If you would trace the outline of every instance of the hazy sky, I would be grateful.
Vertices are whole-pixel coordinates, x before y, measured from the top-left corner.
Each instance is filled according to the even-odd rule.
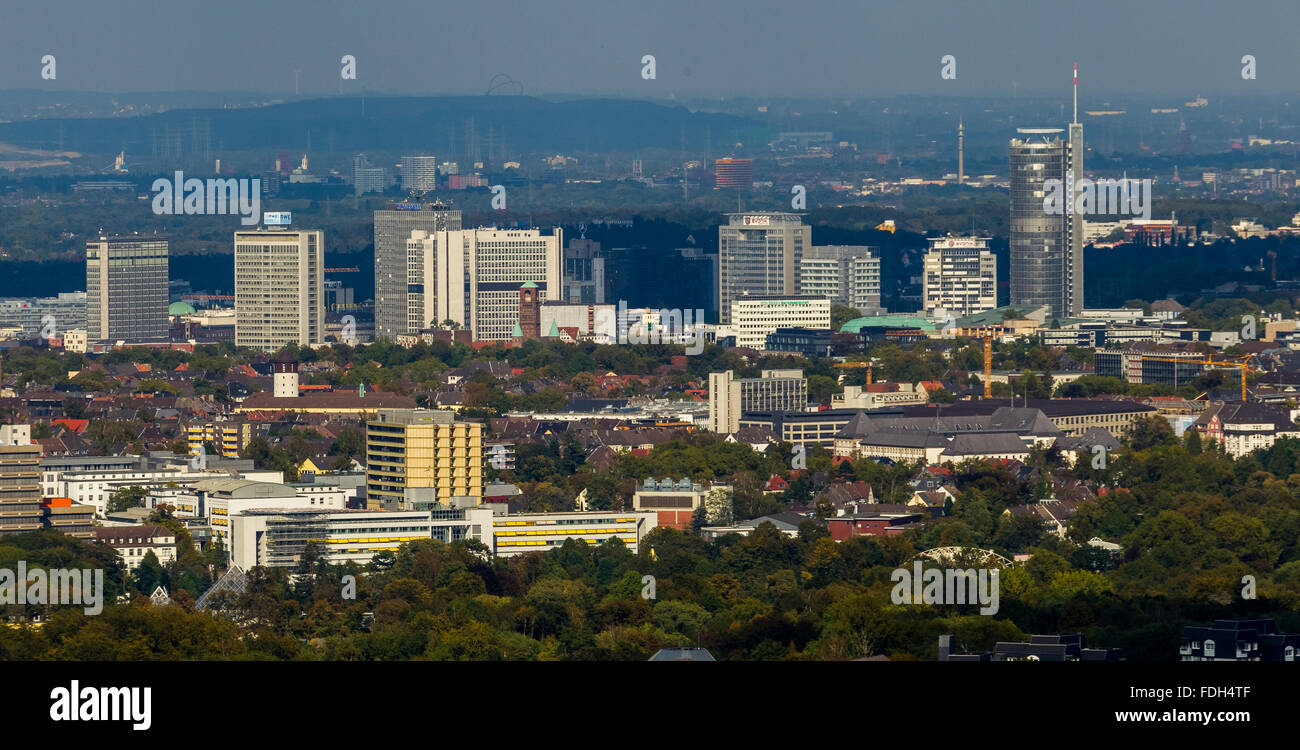
[[[95,91],[256,91],[293,93],[295,69],[301,69],[302,94],[338,93],[342,55],[357,58],[357,80],[344,82],[345,90],[425,94],[484,93],[494,73],[506,73],[532,95],[595,94],[653,98],[676,95],[737,96],[927,94],[1010,95],[1014,80],[1020,94],[1056,94],[1069,85],[1072,62],[1080,62],[1081,89],[1099,93],[1211,94],[1294,91],[1300,64],[1300,0],[1083,0],[1075,3],[1044,0],[887,0],[878,2],[802,0],[550,0],[546,2],[402,0],[356,2],[327,0],[45,0],[35,3],[6,0],[0,10],[0,89],[25,88]],[[940,58],[951,53],[957,60],[957,80],[940,79]],[[41,58],[50,53],[57,59],[57,80],[41,80]],[[1257,59],[1257,80],[1243,80],[1241,57],[1249,53]],[[656,55],[656,80],[641,79],[641,57]]]

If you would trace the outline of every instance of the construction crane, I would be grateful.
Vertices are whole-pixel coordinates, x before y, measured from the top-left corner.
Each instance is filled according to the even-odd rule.
[[[873,362],[843,362],[841,363],[835,363],[832,367],[844,369],[866,369],[866,385],[871,385],[873,381]]]
[[[906,336],[949,339],[964,338],[977,338],[983,340],[983,353],[984,375],[983,382],[985,399],[992,398],[992,344],[994,337],[1006,334],[1006,329],[1001,326],[973,326],[975,327],[947,328],[941,331],[924,331],[920,329],[887,330],[885,336]]]
[[[1238,368],[1240,371],[1242,403],[1247,403],[1247,372],[1253,369],[1249,363],[1250,355],[1236,358],[1241,361],[1215,361],[1212,356],[1206,359],[1198,359],[1149,356],[1140,356],[1140,360],[1195,364],[1205,366]],[[1175,369],[1175,385],[1177,381]]]

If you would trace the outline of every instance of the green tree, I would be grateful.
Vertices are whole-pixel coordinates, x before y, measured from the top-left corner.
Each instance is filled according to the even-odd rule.
[[[144,507],[144,499],[148,494],[148,490],[140,486],[129,486],[120,488],[111,493],[107,506],[107,512],[118,512],[135,507]]]

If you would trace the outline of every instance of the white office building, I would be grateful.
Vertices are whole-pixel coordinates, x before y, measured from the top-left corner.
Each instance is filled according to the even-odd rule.
[[[431,191],[436,189],[438,172],[437,165],[437,158],[433,156],[408,155],[402,157],[400,172],[402,191]]]
[[[988,248],[988,237],[949,237],[929,238],[930,248],[924,259],[923,284],[923,301],[925,313],[932,316],[938,314],[959,317],[997,308],[997,282],[996,257]]]
[[[429,511],[316,510],[309,509],[283,510],[248,510],[230,518],[230,560],[246,571],[258,565],[275,568],[297,568],[308,543],[315,544],[321,561],[338,566],[350,561],[365,566],[380,552],[395,552],[402,544],[431,538],[433,524]]]
[[[556,226],[548,235],[537,229],[473,229],[437,232],[430,245],[425,237],[419,253],[434,253],[435,263],[425,254],[423,277],[426,284],[433,284],[437,290],[435,314],[439,322],[448,319],[472,330],[475,341],[509,341],[519,321],[520,288],[529,281],[537,286],[539,301],[543,303],[562,294],[561,265],[562,230]]]
[[[734,332],[737,346],[765,350],[767,336],[780,328],[797,327],[815,329],[831,329],[830,299],[820,296],[792,295],[788,296],[742,295],[732,301],[730,307],[730,330]]]

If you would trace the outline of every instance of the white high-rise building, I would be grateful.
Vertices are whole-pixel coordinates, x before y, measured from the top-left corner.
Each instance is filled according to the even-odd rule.
[[[287,344],[317,346],[324,343],[323,270],[323,232],[319,230],[260,230],[236,232],[234,236],[235,262],[235,344],[274,352]]]
[[[402,157],[400,173],[401,179],[401,189],[408,191],[430,191],[436,189],[438,172],[437,165],[437,158],[433,156],[424,156],[411,155]]]
[[[520,288],[529,281],[537,285],[540,303],[560,298],[562,294],[561,250],[564,233],[557,226],[547,235],[536,229],[473,229],[437,232],[427,237],[411,237],[408,243],[408,263],[412,252],[420,255],[422,267],[420,271],[424,292],[418,302],[422,316],[433,313],[431,320],[437,323],[450,320],[472,330],[474,339],[480,341],[506,341],[511,339],[519,322]],[[430,289],[437,290],[432,304],[427,300]]]
[[[995,254],[988,249],[988,238],[948,236],[928,239],[931,246],[924,259],[923,284],[923,302],[926,315],[941,314],[955,318],[997,308],[997,279]]]

